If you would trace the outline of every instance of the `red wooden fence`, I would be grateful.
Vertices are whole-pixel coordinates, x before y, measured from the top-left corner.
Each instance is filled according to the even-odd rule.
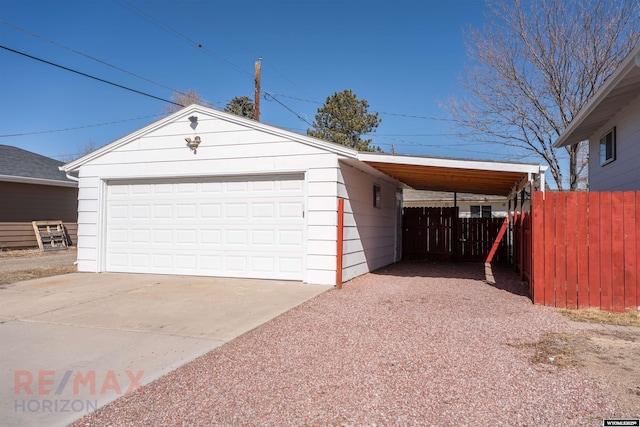
[[[507,239],[501,239],[500,232],[505,220],[504,218],[460,218],[457,220],[458,232],[457,231],[458,244],[456,258],[459,261],[480,261],[485,262],[488,256],[493,250],[492,261],[497,262],[508,262],[508,248]]]
[[[569,192],[547,193],[535,192],[533,196],[531,227],[531,245],[527,241],[527,214],[522,214],[516,218],[514,227],[515,235],[514,259],[523,276],[530,274],[531,297],[535,303],[569,309],[597,308],[606,311],[621,312],[627,310],[638,310],[640,306],[640,192]],[[530,248],[532,257],[525,255]],[[531,266],[527,265],[527,257],[531,262]]]
[[[458,208],[452,207],[409,207],[403,209],[403,226],[402,248],[403,259],[433,259],[449,261],[485,261],[493,248],[492,260],[496,262],[508,262],[508,248],[507,239],[500,239],[496,245],[498,235],[504,222],[503,218],[458,218]]]

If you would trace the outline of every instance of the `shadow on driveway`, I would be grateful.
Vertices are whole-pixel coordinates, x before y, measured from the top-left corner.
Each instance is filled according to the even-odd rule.
[[[371,274],[401,277],[421,277],[430,278],[463,279],[485,281],[485,265],[481,263],[458,262],[460,263],[434,261],[401,261],[401,262],[379,269]],[[491,266],[494,277],[494,283],[487,283],[492,287],[506,291],[519,296],[529,297],[529,288],[527,284],[523,282],[510,265],[501,263],[493,263]]]

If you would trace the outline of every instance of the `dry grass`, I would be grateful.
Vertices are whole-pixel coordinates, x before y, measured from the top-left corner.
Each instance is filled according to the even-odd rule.
[[[19,270],[0,273],[0,286],[2,286],[26,280],[59,275],[77,272],[77,267],[74,265],[68,265],[66,266],[59,266],[36,268],[25,270]]]
[[[631,311],[623,313],[614,313],[598,310],[577,310],[559,309],[558,311],[563,315],[575,321],[593,323],[640,327],[640,312],[636,311]]]
[[[28,257],[33,256],[38,256],[44,253],[40,251],[39,248],[30,248],[28,249],[2,250],[0,250],[0,258]]]
[[[585,337],[566,333],[550,332],[543,335],[541,339],[537,342],[531,343],[516,344],[515,347],[524,348],[532,348],[535,352],[531,358],[531,362],[537,364],[546,364],[561,367],[570,367],[583,366],[577,357],[579,350],[584,348],[587,341]]]

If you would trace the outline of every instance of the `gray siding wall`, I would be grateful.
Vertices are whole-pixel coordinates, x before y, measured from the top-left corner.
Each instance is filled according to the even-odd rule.
[[[640,190],[640,97],[621,110],[614,118],[589,139],[589,190],[594,191],[615,191]],[[615,126],[616,128],[616,160],[601,167],[599,159],[599,139]]]

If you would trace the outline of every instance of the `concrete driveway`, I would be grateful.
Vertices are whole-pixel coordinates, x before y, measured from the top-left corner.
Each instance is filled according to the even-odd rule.
[[[332,287],[302,284],[295,282],[153,275],[77,273],[16,283],[0,289],[0,406],[2,425],[16,426],[65,425],[126,393],[144,393],[144,385],[327,290]]]

